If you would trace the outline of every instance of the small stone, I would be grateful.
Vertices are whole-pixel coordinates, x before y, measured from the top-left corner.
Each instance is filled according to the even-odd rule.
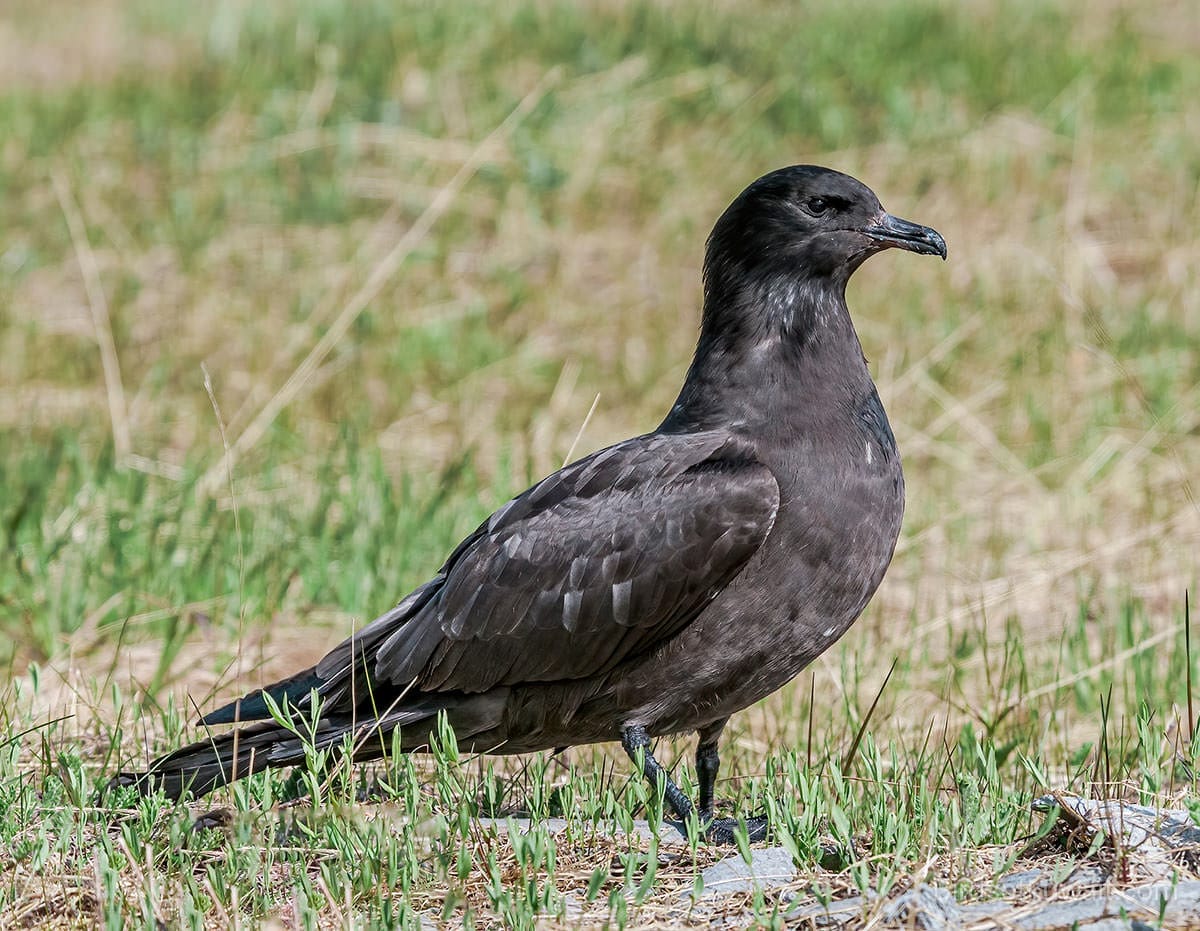
[[[882,913],[883,920],[926,931],[949,931],[960,926],[960,908],[954,896],[946,890],[922,884],[902,894],[887,904]]]
[[[997,887],[1006,894],[1022,890],[1034,884],[1043,877],[1043,870],[1039,868],[1010,873],[1000,878],[997,882]]]
[[[795,879],[797,870],[789,852],[783,847],[751,850],[751,861],[748,865],[740,855],[732,855],[706,869],[703,873],[704,886],[701,898],[706,898],[753,891],[756,887],[765,890],[787,885]]]
[[[1190,927],[1200,923],[1200,880],[1175,883],[1155,883],[1064,902],[1053,903],[1010,919],[1011,925],[1024,931],[1056,931],[1060,928],[1076,927],[1090,931],[1108,931],[1112,928],[1173,927]]]
[[[1102,833],[1119,844],[1120,849],[1137,853],[1140,866],[1154,878],[1166,878],[1173,868],[1172,853],[1178,849],[1200,846],[1200,831],[1187,810],[1150,807],[1117,800],[1098,800],[1060,794],[1050,794],[1035,799],[1031,806],[1038,811],[1062,810],[1061,817],[1092,834]]]

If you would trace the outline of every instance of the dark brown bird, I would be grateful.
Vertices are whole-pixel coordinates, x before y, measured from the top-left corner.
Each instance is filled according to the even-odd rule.
[[[719,735],[732,714],[777,691],[845,633],[881,583],[902,523],[904,489],[899,454],[844,301],[848,278],[869,256],[891,247],[946,257],[946,243],[936,231],[888,215],[871,189],[845,174],[811,165],[770,172],[743,191],[717,221],[705,251],[703,321],[695,356],[677,400],[656,431],[605,448],[563,468],[507,503],[458,546],[435,576],[308,669],[208,714],[203,725],[240,724],[155,760],[145,774],[122,774],[113,781],[179,798],[186,790],[198,795],[258,770],[304,763],[304,741],[335,749],[352,735],[356,760],[378,758],[397,744],[404,752],[424,749],[442,712],[464,750],[507,755],[617,739],[649,780],[663,780],[666,802],[683,822],[695,814],[710,838],[729,841],[736,821],[712,819]],[[698,807],[680,791],[650,753],[653,737],[697,730]],[[306,721],[319,701],[316,731],[302,736],[271,718],[272,703]],[[766,834],[764,818],[747,823],[752,838]]]

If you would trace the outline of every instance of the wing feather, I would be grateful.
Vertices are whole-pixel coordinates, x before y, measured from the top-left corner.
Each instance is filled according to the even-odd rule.
[[[402,685],[413,682],[420,691],[453,690],[478,693],[499,685],[581,678],[607,671],[636,652],[651,649],[678,633],[739,571],[767,537],[778,509],[779,493],[774,477],[740,440],[717,434],[648,435],[605,449],[558,472],[501,508],[455,551],[442,570],[438,590],[377,643],[373,671],[376,681]]]

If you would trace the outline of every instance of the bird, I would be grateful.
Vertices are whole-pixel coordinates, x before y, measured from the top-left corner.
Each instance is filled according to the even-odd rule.
[[[716,843],[732,843],[740,826],[753,841],[768,836],[766,816],[717,818],[713,813],[721,734],[732,715],[777,691],[846,633],[881,583],[898,539],[904,507],[904,482],[899,452],[846,304],[846,282],[868,257],[890,248],[947,258],[947,245],[938,231],[888,214],[871,188],[847,174],[819,166],[795,165],[767,173],[746,187],[718,218],[705,246],[700,334],[679,395],[658,428],[579,458],[508,501],[455,548],[435,575],[307,668],[206,714],[204,738],[153,761],[144,772],[121,772],[110,782],[178,799],[201,795],[259,770],[304,764],[306,746],[348,752],[352,762],[427,750],[444,717],[461,751],[516,755],[616,740],[677,818]],[[653,755],[656,738],[696,732],[697,799],[694,803]]]

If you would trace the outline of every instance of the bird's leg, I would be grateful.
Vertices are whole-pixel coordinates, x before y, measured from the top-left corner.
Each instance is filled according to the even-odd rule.
[[[712,821],[716,778],[719,771],[720,764],[718,744],[719,737],[728,719],[727,718],[698,731],[699,740],[696,752],[695,763],[699,785],[699,813],[702,823]]]
[[[686,824],[695,810],[690,800],[671,779],[666,771],[653,756],[650,749],[650,739],[644,726],[640,725],[631,725],[623,728],[621,737],[624,750],[633,762],[640,767],[643,775],[651,784],[656,786],[661,778],[664,788],[664,799],[678,818]]]
[[[735,818],[713,819],[712,814],[714,786],[719,764],[717,739],[725,722],[701,731],[701,742],[697,752],[697,769],[700,782],[700,807],[698,820],[705,837],[715,843],[734,844],[739,821]],[[622,745],[629,757],[640,767],[645,778],[656,786],[661,778],[664,788],[664,799],[686,828],[692,815],[696,810],[691,801],[670,778],[666,771],[650,752],[650,738],[642,725],[632,725],[622,729]],[[760,841],[766,838],[768,825],[766,816],[757,816],[744,821],[749,841]]]
[[[706,835],[709,839],[721,843],[734,843],[739,822],[737,818],[716,819],[713,815],[715,784],[720,765],[718,743],[720,735],[728,719],[726,718],[699,730],[698,734],[699,740],[696,753],[696,768],[699,785],[699,816]],[[769,825],[765,814],[745,819],[745,827],[749,841],[760,841],[766,838]]]

